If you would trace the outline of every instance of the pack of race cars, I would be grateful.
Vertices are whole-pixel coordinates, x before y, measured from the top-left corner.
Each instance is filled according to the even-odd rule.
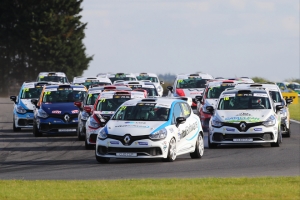
[[[290,124],[288,104],[292,103],[292,99],[283,99],[280,88],[275,84],[257,84],[247,77],[225,79],[221,77],[216,78],[206,73],[178,74],[172,86],[168,86],[168,93],[167,97],[162,97],[163,91],[162,84],[157,75],[152,73],[101,73],[94,77],[75,77],[73,83],[69,83],[66,75],[62,72],[41,72],[35,82],[24,82],[18,95],[9,97],[14,102],[13,117],[13,131],[19,131],[23,128],[32,128],[34,137],[39,137],[45,134],[76,134],[79,140],[85,141],[85,149],[95,149],[96,160],[101,163],[107,162],[112,158],[161,158],[167,161],[174,161],[178,155],[189,153],[191,158],[201,158],[204,153],[204,131],[208,134],[208,148],[215,148],[219,145],[246,144],[269,144],[273,147],[279,147],[283,136],[290,137]]]

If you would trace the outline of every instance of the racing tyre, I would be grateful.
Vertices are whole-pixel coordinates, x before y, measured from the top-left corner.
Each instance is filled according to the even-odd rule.
[[[281,142],[282,142],[282,135],[281,131],[279,131],[277,139],[277,141],[273,143],[271,143],[271,147],[279,147]]]
[[[211,149],[217,148],[218,144],[212,143],[211,144],[210,137],[208,134],[208,147]]]
[[[190,153],[190,157],[193,159],[197,159],[202,158],[202,157],[204,153],[204,142],[203,137],[201,133],[200,132],[196,141],[195,147],[195,151],[192,153]]]
[[[172,138],[170,141],[168,150],[168,154],[167,158],[163,159],[168,162],[171,162],[175,161],[177,155],[176,142],[175,138]]]
[[[13,131],[16,132],[20,131],[22,129],[17,127],[15,125],[14,119],[13,122]]]
[[[96,155],[96,159],[98,163],[108,163],[110,159],[110,158],[101,157]]]
[[[79,126],[77,129],[77,134],[79,142],[80,141],[84,141],[85,140],[85,136],[82,136],[81,134]]]
[[[42,134],[38,129],[36,124],[34,122],[33,125],[33,133],[34,137],[41,137],[42,135]]]

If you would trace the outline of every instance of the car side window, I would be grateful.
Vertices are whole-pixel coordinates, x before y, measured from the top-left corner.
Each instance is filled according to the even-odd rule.
[[[175,103],[173,114],[173,123],[176,123],[176,118],[179,117],[184,117],[181,107],[179,103],[177,103],[176,105]]]
[[[183,115],[186,119],[187,118],[191,115],[191,110],[190,106],[186,103],[180,103],[183,111]]]

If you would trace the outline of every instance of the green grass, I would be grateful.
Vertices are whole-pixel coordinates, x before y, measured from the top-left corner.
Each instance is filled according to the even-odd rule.
[[[0,200],[11,199],[20,199],[24,200],[29,199],[52,199],[107,199],[111,200],[118,199],[128,199],[132,200],[139,199],[170,199],[174,200],[189,199],[207,199],[211,200],[230,199],[246,200],[261,199],[275,199],[300,200],[300,176],[296,177],[271,177],[249,178],[212,178],[178,179],[140,179],[118,180],[73,181],[65,181],[61,180],[53,181],[42,180],[44,181],[6,180],[0,180]]]
[[[300,121],[300,101],[298,101],[298,104],[292,104],[288,105],[290,114],[290,118],[295,120]]]

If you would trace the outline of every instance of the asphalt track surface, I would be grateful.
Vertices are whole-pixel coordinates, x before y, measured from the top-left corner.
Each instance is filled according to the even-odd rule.
[[[163,162],[159,160],[145,159],[141,160],[113,159],[107,164],[98,164],[94,155],[94,150],[85,150],[83,141],[78,141],[76,136],[61,135],[53,136],[46,136],[35,138],[30,129],[13,132],[12,127],[12,115],[13,103],[7,98],[0,98],[0,179],[48,180],[84,180],[107,179],[162,178],[188,178],[211,177],[247,177],[270,176],[300,176],[300,124],[292,122],[291,127],[291,138],[283,138],[283,142],[280,147],[271,147],[269,145],[227,146],[223,146],[216,149],[207,149],[207,138],[205,134],[205,151],[202,159],[192,159],[187,155],[177,157],[176,161],[171,163]]]

